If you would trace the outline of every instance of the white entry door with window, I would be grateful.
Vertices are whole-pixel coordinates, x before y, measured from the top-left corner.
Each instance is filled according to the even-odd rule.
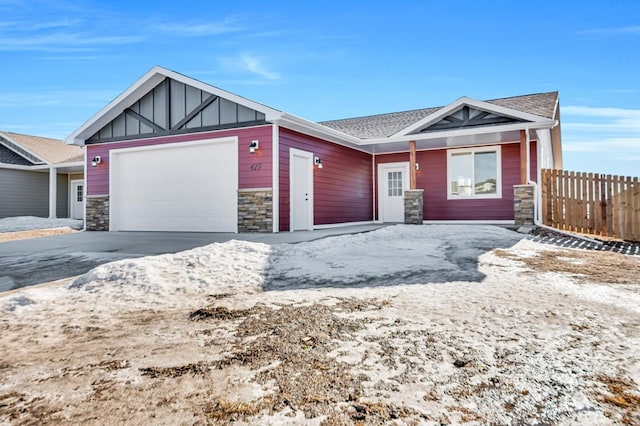
[[[313,153],[291,148],[290,153],[290,231],[303,230],[313,230]]]
[[[385,222],[404,222],[404,193],[409,187],[409,162],[400,162],[398,163],[387,163],[378,165],[378,216],[380,221]]]
[[[70,183],[70,217],[74,219],[84,219],[84,180],[72,180]]]

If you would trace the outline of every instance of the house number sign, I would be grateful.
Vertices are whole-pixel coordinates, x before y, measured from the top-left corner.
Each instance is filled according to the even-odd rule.
[[[250,165],[250,171],[257,171],[261,170],[262,164],[263,163],[253,163],[251,164]]]

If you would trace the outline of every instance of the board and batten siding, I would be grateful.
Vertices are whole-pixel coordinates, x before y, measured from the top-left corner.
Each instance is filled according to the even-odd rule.
[[[0,218],[20,216],[26,216],[49,217],[49,175],[48,170],[36,171],[9,169],[0,168]],[[57,190],[56,215],[60,218],[68,218],[68,174],[57,174]]]
[[[160,145],[171,143],[187,142],[236,136],[238,137],[239,171],[238,181],[239,189],[258,188],[272,188],[272,125],[223,130],[135,140],[87,145],[87,192],[88,196],[97,195],[109,195],[109,150],[138,147]],[[249,153],[249,145],[253,139],[259,140],[259,149],[253,154]],[[96,156],[101,156],[101,163],[96,167],[91,167],[91,159]],[[199,185],[206,183],[200,182],[184,182]],[[213,181],[211,184],[220,184]],[[177,175],[175,179],[181,179]]]
[[[366,221],[372,220],[372,158],[370,154],[352,149],[293,131],[285,128],[280,128],[279,149],[279,207],[280,231],[288,231],[290,222],[289,177],[289,170],[290,148],[311,152],[322,160],[323,168],[319,169],[315,167],[313,173],[314,195],[314,225],[318,225]]]
[[[469,199],[447,200],[447,149],[438,150],[420,151],[416,152],[416,162],[420,165],[420,169],[416,172],[416,185],[418,189],[424,189],[423,208],[423,220],[514,220],[513,199],[513,186],[520,184],[520,149],[519,144],[501,144],[502,172],[502,199]],[[409,161],[409,153],[377,155],[375,159],[376,166],[375,170],[377,183],[377,164]],[[535,142],[531,142],[531,180],[536,180],[537,159]],[[378,206],[376,196],[376,219]]]

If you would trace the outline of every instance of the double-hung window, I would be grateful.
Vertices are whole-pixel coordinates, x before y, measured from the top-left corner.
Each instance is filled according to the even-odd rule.
[[[502,198],[501,177],[501,151],[499,146],[492,147],[453,149],[447,152],[448,199],[481,198]]]

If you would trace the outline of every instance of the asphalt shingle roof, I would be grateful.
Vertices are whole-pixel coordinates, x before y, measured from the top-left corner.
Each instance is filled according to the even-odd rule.
[[[383,114],[320,122],[320,124],[361,139],[388,137],[419,121],[443,107],[428,108]],[[549,92],[545,93],[535,94],[489,100],[485,102],[551,119],[554,115],[558,92]]]
[[[52,164],[57,164],[84,161],[84,156],[82,148],[72,145],[68,145],[60,140],[35,136],[21,134],[10,132],[0,132],[0,136],[4,136],[19,145],[35,154],[44,160]]]

